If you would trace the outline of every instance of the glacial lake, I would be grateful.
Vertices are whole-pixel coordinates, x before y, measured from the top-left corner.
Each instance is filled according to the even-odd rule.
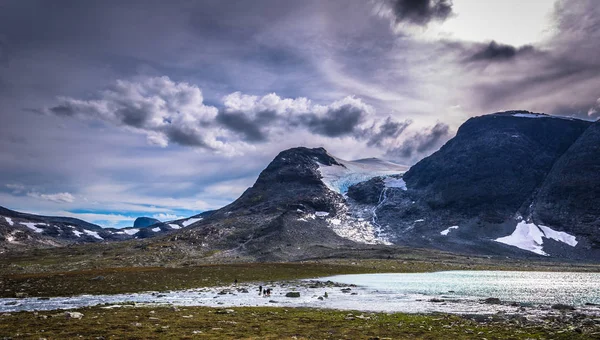
[[[553,304],[560,303],[576,306],[580,311],[600,317],[600,307],[588,304],[600,304],[600,273],[493,271],[445,271],[447,272],[339,275],[305,280],[267,283],[261,282],[242,283],[230,286],[201,288],[178,291],[150,292],[109,295],[87,295],[47,298],[0,298],[0,312],[68,309],[106,304],[134,303],[146,305],[204,306],[222,308],[253,306],[328,308],[332,309],[383,312],[427,313],[438,312],[462,314],[474,313],[481,314],[491,314],[499,312],[528,314],[559,313],[549,307]],[[258,286],[273,288],[271,296],[267,297],[258,294]],[[482,301],[489,297],[502,299],[502,304],[487,304]],[[330,281],[351,286],[328,285],[324,284],[316,285],[315,281],[325,282]],[[298,291],[301,297],[286,297],[286,292]]]
[[[498,271],[447,271],[443,272],[396,274],[398,273],[380,274],[340,275],[323,278],[336,282],[355,285],[396,294],[433,296],[441,298],[462,298],[470,299],[495,297],[505,301],[540,304],[554,304],[558,303],[581,306],[587,303],[600,304],[600,273],[550,272]]]

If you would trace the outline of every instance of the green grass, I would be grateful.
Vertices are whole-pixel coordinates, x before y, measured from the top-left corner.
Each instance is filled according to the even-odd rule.
[[[231,308],[235,312],[229,313],[214,308],[202,307],[170,308],[166,307],[130,307],[107,309],[93,307],[76,310],[84,314],[83,319],[67,319],[63,312],[24,312],[0,315],[0,337],[10,337],[14,339],[69,339],[74,338],[97,339],[102,337],[109,339],[309,339],[462,339],[585,339],[597,336],[598,327],[583,328],[575,332],[566,325],[557,327],[501,322],[480,323],[457,316],[441,314],[430,315],[369,313],[297,308]]]

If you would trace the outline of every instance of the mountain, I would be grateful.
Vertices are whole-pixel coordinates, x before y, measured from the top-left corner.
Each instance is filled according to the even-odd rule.
[[[106,228],[74,218],[66,217],[42,216],[18,212],[0,206],[0,253],[9,250],[24,250],[32,248],[62,247],[70,244],[121,241],[133,239],[155,237],[183,228],[199,220],[193,217],[186,219],[164,223],[160,222],[144,228],[126,228],[120,229]]]
[[[244,258],[254,260],[286,261],[308,258],[324,258],[338,251],[371,250],[374,244],[384,244],[376,237],[377,231],[369,222],[350,215],[343,193],[349,186],[369,179],[376,175],[390,175],[404,172],[408,168],[396,164],[375,159],[362,160],[351,162],[339,159],[329,154],[322,148],[313,149],[298,147],[281,152],[261,173],[253,186],[245,191],[238,199],[229,205],[212,213],[183,231],[156,240],[161,243],[165,238],[191,245],[195,251],[211,252],[220,251],[219,256]]]
[[[259,261],[284,261],[334,257],[386,256],[402,250],[398,247],[427,248],[470,254],[518,257],[545,257],[588,260],[600,260],[600,207],[595,203],[600,194],[600,123],[552,116],[524,111],[508,111],[469,119],[458,129],[457,134],[436,152],[409,167],[374,158],[347,161],[329,154],[325,149],[300,147],[282,151],[260,174],[255,183],[236,200],[223,208],[175,221],[154,223],[146,228],[105,229],[79,220],[23,214],[0,209],[0,247],[15,247],[19,244],[34,243],[40,246],[57,246],[77,242],[92,242],[147,238],[142,245],[147,249],[177,246],[186,251],[203,254],[212,260]],[[155,222],[144,219],[139,226]]]
[[[138,217],[134,222],[133,228],[146,228],[158,223],[162,223],[161,221],[153,218],[147,217]]]
[[[262,172],[253,186],[244,192],[238,200],[190,226],[191,228],[166,237],[184,242],[201,251],[220,251],[221,256],[245,257],[255,259],[285,260],[327,256],[342,249],[348,251],[397,245],[437,249],[465,253],[525,257],[547,256],[575,259],[600,258],[598,219],[600,215],[594,202],[600,188],[598,123],[521,111],[511,111],[471,118],[462,125],[455,136],[439,150],[410,168],[377,159],[345,161],[328,154],[324,148],[309,149],[300,147],[281,152]]]

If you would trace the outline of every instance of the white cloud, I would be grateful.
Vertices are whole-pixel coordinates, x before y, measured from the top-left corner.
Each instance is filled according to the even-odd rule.
[[[60,211],[56,215],[76,218],[93,223],[101,225],[101,226],[106,223],[110,226],[114,226],[120,223],[125,222],[133,222],[135,219],[135,217],[127,216],[119,214],[112,214],[90,213],[75,213],[67,211]]]
[[[174,214],[166,213],[160,213],[158,214],[154,214],[152,217],[161,221],[168,221],[177,220],[185,218],[185,216],[179,216]]]
[[[229,155],[238,154],[252,147],[253,143],[289,138],[289,132],[305,131],[311,134],[334,138],[349,136],[357,140],[364,139],[373,134],[366,129],[377,129],[376,125],[381,124],[373,107],[355,96],[346,96],[339,100],[324,104],[314,103],[306,97],[284,98],[272,92],[262,97],[235,92],[222,97],[223,108],[205,105],[201,89],[197,86],[186,82],[174,82],[168,76],[137,78],[133,80],[118,80],[115,85],[97,94],[96,99],[85,100],[63,97],[58,97],[58,104],[44,111],[58,116],[75,117],[100,120],[128,130],[145,134],[149,144],[165,148],[171,143],[202,148]]]
[[[42,194],[35,192],[29,192],[27,195],[31,197],[42,199],[57,203],[72,203],[76,200],[75,199],[73,195],[67,192],[58,193],[54,194]]]
[[[5,186],[9,189],[15,194],[18,194],[24,191],[25,191],[25,186],[24,186],[20,184],[6,184]]]

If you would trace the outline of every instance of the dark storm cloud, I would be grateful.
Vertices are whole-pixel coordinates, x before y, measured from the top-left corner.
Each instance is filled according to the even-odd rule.
[[[365,112],[360,108],[347,104],[338,108],[330,109],[327,113],[322,115],[318,114],[305,114],[300,117],[300,122],[308,128],[312,133],[328,137],[339,137],[353,134],[358,125],[364,121],[365,117]]]
[[[381,147],[385,141],[390,140],[397,140],[404,131],[413,122],[409,120],[401,121],[394,121],[391,117],[387,117],[387,118],[379,127],[378,131],[371,134],[367,142],[367,145],[372,146],[376,146]],[[371,130],[374,130],[374,126]]]
[[[484,61],[491,62],[504,61],[508,61],[513,59],[520,55],[527,54],[534,51],[534,47],[529,45],[517,48],[513,46],[499,43],[492,41],[487,45],[483,48],[472,55],[468,60],[474,62]]]
[[[452,13],[452,0],[389,0],[397,23],[406,22],[413,24],[424,26],[433,21],[443,21],[449,17]]]
[[[435,148],[439,147],[442,142],[449,136],[449,126],[443,123],[438,123],[434,126],[423,130],[409,137],[399,146],[391,149],[387,151],[387,156],[396,159],[409,159],[415,155],[421,154],[426,152],[431,151]]]
[[[60,116],[72,116],[76,114],[76,112],[70,106],[66,105],[57,105],[59,106],[51,107],[49,110],[54,114]]]
[[[264,111],[258,112],[255,118],[251,119],[246,113],[238,111],[236,112],[227,112],[224,110],[219,110],[219,113],[216,118],[216,121],[225,127],[233,131],[242,135],[244,140],[250,142],[263,142],[268,140],[268,132],[262,131],[271,124],[275,124],[278,119],[276,112],[272,111]]]

